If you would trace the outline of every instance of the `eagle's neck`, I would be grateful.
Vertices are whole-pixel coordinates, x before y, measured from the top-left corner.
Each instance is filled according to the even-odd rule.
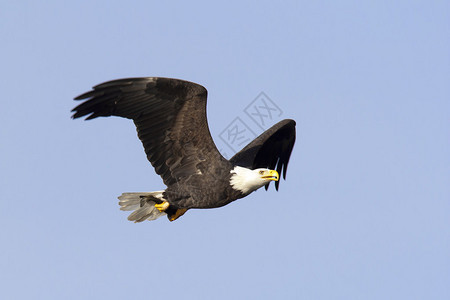
[[[231,187],[236,190],[244,194],[249,194],[254,191],[263,186],[266,182],[262,181],[258,175],[258,173],[253,170],[244,167],[236,166],[229,172],[231,173],[230,182]]]

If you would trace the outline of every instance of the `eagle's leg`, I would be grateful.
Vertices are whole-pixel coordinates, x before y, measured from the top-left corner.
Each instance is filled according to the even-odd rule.
[[[177,219],[183,215],[183,214],[188,210],[184,208],[180,209],[177,209],[173,207],[170,207],[170,206],[169,202],[165,201],[160,202],[162,203],[156,203],[154,206],[161,212],[166,212],[170,221],[173,221]]]
[[[187,210],[188,209],[177,209],[174,214],[170,215],[169,218],[170,221],[173,221],[177,219],[183,215]]]
[[[154,205],[156,209],[157,208],[160,212],[162,212],[166,211],[169,207],[170,206],[169,202],[165,201],[160,202],[162,203],[158,203]]]

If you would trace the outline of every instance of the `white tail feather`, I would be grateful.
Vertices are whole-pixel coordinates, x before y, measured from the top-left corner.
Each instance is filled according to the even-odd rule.
[[[164,200],[162,196],[163,191],[156,191],[154,192],[142,192],[124,193],[118,197],[119,201],[120,209],[126,211],[134,211],[128,216],[128,220],[136,222],[141,222],[147,220],[151,221],[156,219],[166,214],[162,212],[155,208],[156,202],[144,198],[149,198],[153,197],[159,199],[163,201]]]

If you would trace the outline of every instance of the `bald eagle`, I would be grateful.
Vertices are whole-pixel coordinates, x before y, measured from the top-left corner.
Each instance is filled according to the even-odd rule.
[[[233,201],[246,196],[263,186],[267,189],[271,181],[275,181],[276,191],[279,185],[279,172],[285,180],[288,162],[295,142],[295,121],[288,119],[279,122],[256,138],[229,160],[225,159],[215,146],[208,127],[206,115],[207,90],[202,86],[185,80],[157,77],[144,77],[113,80],[97,85],[90,91],[78,96],[74,100],[86,100],[72,110],[74,119],[86,116],[86,120],[98,117],[116,116],[132,119],[136,126],[138,136],[142,143],[148,159],[167,187],[162,191],[124,193],[118,197],[121,210],[132,211],[127,220],[138,222],[155,219],[166,214],[170,221],[174,221],[190,209],[217,208],[228,204]]]

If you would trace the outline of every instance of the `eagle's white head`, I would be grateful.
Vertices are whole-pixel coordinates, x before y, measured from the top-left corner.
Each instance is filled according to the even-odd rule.
[[[279,175],[277,171],[264,168],[259,168],[254,170],[238,166],[236,166],[229,172],[232,174],[230,180],[230,185],[234,188],[232,189],[238,190],[244,194],[248,194],[267,184],[268,182],[273,181],[278,181]]]

